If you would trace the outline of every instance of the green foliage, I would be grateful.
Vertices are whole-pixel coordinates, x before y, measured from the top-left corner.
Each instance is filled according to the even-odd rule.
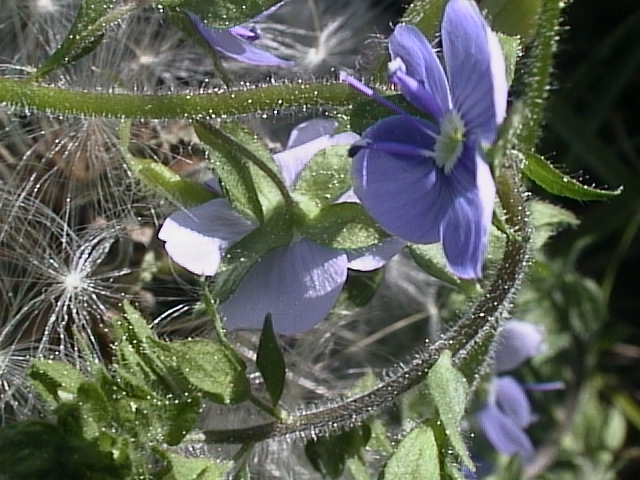
[[[408,248],[413,258],[420,267],[426,272],[436,278],[452,286],[458,288],[466,294],[470,296],[476,295],[482,291],[477,281],[461,279],[452,274],[447,267],[441,245],[437,244],[424,245],[416,244],[410,244]]]
[[[305,452],[307,457],[315,469],[327,478],[336,479],[341,477],[347,463],[351,459],[357,459],[361,454],[362,450],[367,444],[371,436],[371,431],[369,426],[365,424],[335,435],[325,437],[321,437],[307,442],[305,446]],[[354,470],[359,467],[353,465]]]
[[[271,314],[266,314],[257,352],[256,364],[263,378],[268,393],[274,406],[277,405],[283,392],[285,383],[286,365],[282,351],[278,343],[278,339],[274,331]]]
[[[396,450],[387,463],[384,468],[381,480],[442,480],[440,467],[439,450],[433,430],[428,426],[419,426],[406,435],[398,445]]]

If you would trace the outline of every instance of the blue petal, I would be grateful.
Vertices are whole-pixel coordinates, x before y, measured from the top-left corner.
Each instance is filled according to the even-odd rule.
[[[495,354],[495,359],[496,371],[499,373],[510,371],[516,368],[528,359],[539,353],[542,347],[543,335],[539,327],[531,323],[513,319],[506,322],[498,334],[497,346]]]
[[[231,297],[219,307],[227,329],[261,329],[266,313],[271,313],[275,329],[279,334],[294,335],[310,329],[324,319],[334,305],[347,277],[347,257],[343,252],[321,246],[307,239],[299,239],[289,245],[277,248],[269,252],[251,268]]]
[[[322,136],[327,135],[331,135],[336,129],[338,124],[336,120],[325,118],[319,118],[306,121],[299,124],[291,131],[285,150],[289,150],[295,147],[302,145]]]
[[[302,144],[296,146],[273,155],[274,160],[278,166],[283,178],[285,184],[290,190],[294,185],[298,176],[307,164],[318,152],[332,146],[343,145],[350,145],[360,138],[358,135],[352,132],[344,132],[334,136],[324,135]]]
[[[515,424],[524,429],[530,425],[534,419],[529,401],[523,388],[518,381],[509,376],[503,376],[494,379],[495,397],[495,401],[500,410],[513,420]]]
[[[460,158],[446,177],[447,193],[450,200],[450,207],[442,222],[442,245],[449,267],[456,276],[468,279],[482,277],[482,267],[487,248],[487,243],[495,199],[495,185],[489,167],[479,155],[475,146],[467,143]]]
[[[265,51],[253,46],[250,42],[241,37],[235,35],[229,30],[209,28],[204,23],[198,16],[190,12],[186,12],[195,28],[198,33],[210,47],[218,52],[241,62],[261,66],[269,66],[292,67],[296,63],[281,59]]]
[[[421,243],[433,243],[440,240],[440,225],[446,210],[447,198],[440,195],[442,186],[438,179],[442,173],[433,160],[422,153],[433,150],[432,126],[426,122],[409,116],[386,117],[364,132],[362,146],[352,149],[355,154],[352,165],[352,180],[355,192],[370,216],[387,232],[406,241]],[[408,155],[412,148],[415,154]],[[407,154],[398,154],[404,150]]]
[[[178,211],[170,215],[164,222],[158,233],[158,238],[164,241],[167,253],[172,260],[186,269],[197,275],[213,275],[217,272],[222,254],[229,245],[236,242],[256,228],[255,224],[238,214],[225,199],[215,199],[196,207]]]
[[[475,415],[480,427],[484,434],[495,450],[504,455],[509,455],[519,454],[525,462],[531,461],[535,455],[535,451],[530,439],[524,431],[513,422],[511,418],[502,413],[495,405],[489,405]]]
[[[356,250],[346,251],[347,257],[349,261],[348,266],[349,269],[361,271],[371,271],[382,267],[388,261],[402,250],[406,244],[406,242],[395,237],[390,237],[384,239],[379,243],[372,246]]]
[[[495,35],[489,28],[475,3],[470,0],[450,0],[445,7],[441,30],[445,63],[454,107],[461,116],[470,135],[476,135],[483,143],[490,144],[495,140],[498,124],[503,120],[506,109],[507,91],[506,71],[503,54]]]
[[[404,96],[415,106],[437,119],[450,109],[451,103],[449,89],[444,71],[433,49],[426,39],[418,29],[409,25],[398,25],[389,39],[389,49],[392,60],[400,59],[404,65],[407,76],[416,81],[413,85],[406,79],[398,78],[398,84]]]

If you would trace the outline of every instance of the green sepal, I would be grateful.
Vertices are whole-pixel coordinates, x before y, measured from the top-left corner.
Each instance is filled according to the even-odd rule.
[[[389,459],[381,475],[381,480],[441,480],[439,450],[433,430],[427,426],[419,426],[407,434],[398,445],[396,451]]]
[[[274,332],[272,318],[269,312],[265,318],[263,327],[259,342],[256,359],[256,364],[261,374],[268,393],[274,406],[278,404],[284,389],[286,370],[286,366],[283,354],[278,342],[278,338]]]
[[[34,79],[41,79],[53,71],[72,63],[86,55],[96,48],[102,40],[106,29],[111,25],[125,17],[137,7],[137,2],[126,2],[118,5],[112,0],[84,0],[80,5],[69,33],[59,46],[43,63],[34,74]]]
[[[463,374],[452,366],[451,351],[445,350],[440,356],[438,360],[428,373],[425,384],[427,391],[435,406],[441,423],[449,443],[465,466],[473,470],[475,468],[462,437],[460,424],[465,413],[469,391],[469,387]]]
[[[296,197],[303,196],[314,202],[320,208],[331,204],[351,187],[349,170],[351,163],[347,152],[350,146],[342,145],[327,148],[316,154],[303,169],[298,177],[293,193]]]
[[[331,248],[353,250],[373,246],[389,236],[380,229],[366,213],[360,204],[349,202],[327,205],[313,218],[308,220],[300,229],[301,235],[319,244]]]
[[[179,205],[185,207],[196,206],[218,197],[219,196],[199,183],[183,178],[164,165],[150,159],[128,157],[126,161],[134,176],[140,180],[146,186],[168,198]]]
[[[524,153],[525,161],[522,171],[528,178],[547,191],[555,195],[567,197],[577,200],[603,200],[612,198],[622,193],[622,187],[612,191],[601,190],[583,185],[562,173],[542,157],[534,153]]]
[[[233,245],[226,251],[214,280],[212,296],[220,303],[226,300],[236,288],[251,266],[269,251],[273,249],[290,243],[293,238],[294,221],[285,209],[281,208],[273,213],[265,222]]]
[[[440,244],[431,244],[427,245],[417,244],[409,244],[408,249],[417,265],[430,275],[446,283],[459,289],[469,296],[474,296],[482,292],[482,290],[478,282],[473,280],[460,279],[450,272],[447,266],[445,258]]]
[[[508,86],[512,84],[515,74],[517,61],[521,53],[520,45],[520,41],[517,37],[504,34],[497,34],[504,56],[506,70],[507,82]]]
[[[336,479],[341,477],[348,459],[354,457],[358,457],[368,443],[371,436],[371,432],[370,428],[367,424],[363,424],[352,429],[341,433],[308,441],[305,446],[305,453],[313,467],[325,477]]]

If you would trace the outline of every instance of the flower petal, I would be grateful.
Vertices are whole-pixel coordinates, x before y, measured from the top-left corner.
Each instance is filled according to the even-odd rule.
[[[489,167],[479,155],[475,146],[467,143],[460,158],[446,177],[447,192],[451,200],[449,210],[442,223],[442,244],[446,259],[453,273],[459,277],[468,279],[481,277],[483,263],[487,248],[487,243],[495,199],[495,185]]]
[[[476,418],[480,427],[484,434],[495,450],[504,455],[510,455],[519,454],[526,463],[530,461],[534,458],[535,451],[530,439],[524,431],[513,422],[511,418],[502,413],[496,405],[489,405],[476,414]]]
[[[531,406],[524,390],[518,381],[509,376],[504,376],[494,379],[495,397],[496,405],[521,428],[527,428],[534,420],[534,416],[532,415]]]
[[[285,150],[289,150],[295,147],[302,145],[325,135],[330,135],[334,132],[338,125],[338,122],[332,119],[324,118],[319,118],[303,122],[298,125],[291,131]]]
[[[354,147],[350,153],[355,155],[352,165],[352,180],[355,192],[368,214],[388,232],[406,241],[421,243],[433,243],[440,240],[440,225],[446,210],[447,198],[440,195],[442,186],[438,179],[442,172],[427,155],[433,148],[433,138],[431,134],[431,125],[414,117],[406,116],[396,116],[383,119],[367,130],[363,136],[364,141]],[[413,155],[408,154],[413,150]]]
[[[382,267],[388,261],[402,250],[407,242],[395,237],[390,237],[384,239],[379,243],[372,246],[356,250],[345,251],[349,261],[348,266],[349,269],[361,271],[371,271]]]
[[[253,65],[264,66],[294,67],[295,63],[281,59],[259,48],[253,46],[250,42],[239,36],[235,35],[229,30],[210,28],[206,26],[202,20],[196,15],[190,12],[186,12],[195,28],[198,33],[209,46],[218,52],[236,60]]]
[[[311,159],[320,151],[332,146],[341,145],[350,145],[360,138],[358,135],[352,132],[344,132],[333,136],[327,135],[323,135],[301,144],[273,155],[274,160],[278,166],[283,178],[285,185],[290,189],[293,187],[300,173]]]
[[[528,359],[539,353],[543,344],[543,334],[539,327],[531,323],[513,319],[506,322],[498,334],[497,346],[495,354],[495,359],[496,371],[499,373],[510,371],[516,368]]]
[[[321,246],[307,239],[299,239],[289,245],[277,248],[269,252],[251,268],[231,297],[219,307],[227,328],[234,329],[244,328],[251,329],[260,329],[267,313],[271,312],[275,330],[281,334],[292,335],[306,331],[324,319],[334,305],[347,277],[347,257],[343,252]]]
[[[506,109],[507,89],[506,71],[503,54],[497,39],[483,18],[475,2],[468,0],[450,0],[445,7],[441,30],[442,36],[443,50],[453,105],[461,116],[470,135],[476,135],[484,144],[490,144],[495,140],[498,125],[504,118]]]
[[[225,199],[215,199],[190,209],[174,212],[164,222],[158,233],[158,239],[165,241],[165,248],[171,259],[186,269],[197,275],[214,275],[218,269],[222,253],[230,244],[234,243],[252,231],[257,225],[238,214]]]
[[[409,25],[397,25],[389,39],[389,49],[392,60],[391,64],[392,68],[391,76],[394,81],[393,71],[398,69],[392,65],[396,59],[400,59],[403,65],[401,69],[405,71],[407,76],[413,79],[416,83],[412,84],[407,80],[403,82],[400,78],[398,84],[403,94],[413,105],[438,119],[451,108],[451,100],[447,80],[442,66],[433,49],[424,36],[417,28]]]

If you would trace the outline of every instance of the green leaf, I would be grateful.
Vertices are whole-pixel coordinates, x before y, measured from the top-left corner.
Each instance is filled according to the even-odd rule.
[[[512,84],[515,74],[516,68],[516,64],[521,52],[520,49],[520,41],[518,37],[501,34],[498,34],[498,38],[504,54],[508,86]]]
[[[368,99],[360,99],[355,101],[351,110],[349,125],[349,129],[354,132],[361,134],[368,128],[381,119],[394,114],[389,109],[373,100]],[[381,96],[409,113],[419,117],[425,117],[424,112],[419,111],[400,94],[385,94],[382,91]]]
[[[458,288],[470,297],[478,294],[482,291],[477,281],[461,279],[452,274],[446,265],[446,261],[440,244],[421,245],[417,244],[409,244],[409,251],[419,267],[432,276],[448,284]]]
[[[541,0],[484,0],[481,7],[487,11],[487,15],[491,20],[491,28],[499,32],[514,37],[522,37],[526,44],[532,39],[537,29],[538,23],[538,19],[541,6]]]
[[[315,202],[318,207],[322,207],[331,204],[338,199],[340,195],[346,192],[351,184],[349,171],[351,162],[348,153],[349,146],[344,145],[326,148],[315,155],[300,173],[294,189],[294,194],[304,196]]]
[[[565,175],[558,170],[542,157],[533,153],[526,153],[523,172],[528,178],[547,191],[555,195],[567,197],[578,200],[602,200],[611,198],[619,195],[622,191],[622,187],[612,191],[607,191],[585,186]]]
[[[162,2],[163,7],[180,8],[190,11],[198,15],[210,26],[216,28],[226,28],[240,24],[245,23],[276,3],[275,0],[229,0],[212,2],[211,0],[166,0]]]
[[[307,457],[315,469],[324,476],[334,479],[339,478],[343,472],[348,458],[357,457],[366,446],[370,438],[371,434],[369,426],[365,424],[341,433],[326,437],[321,437],[315,440],[309,440],[305,446],[305,452]]]
[[[253,154],[240,144],[236,140],[219,129],[207,124],[200,123],[195,126],[196,133],[204,145],[205,149],[208,153],[212,164],[227,198],[234,208],[247,217],[258,221],[262,223],[264,219],[264,213],[258,195],[251,168],[251,163],[247,156]]]
[[[371,246],[376,244],[388,237],[373,221],[366,213],[360,204],[347,202],[329,205],[323,208],[318,215],[308,221],[301,229],[301,234],[305,237],[327,247],[338,249],[357,249]]]
[[[433,41],[439,29],[441,19],[444,6],[447,0],[414,0],[403,16],[402,21],[416,26],[427,37],[428,41]]]
[[[193,430],[199,417],[201,408],[201,399],[199,395],[195,395],[191,393],[186,393],[182,396],[174,395],[166,400],[161,411],[162,415],[155,414],[154,420],[160,420],[164,430],[163,441],[170,446],[175,446],[182,442],[187,434]]]
[[[531,221],[533,234],[532,241],[535,251],[542,247],[550,237],[554,235],[559,230],[567,226],[576,226],[580,223],[577,217],[571,212],[563,208],[541,201],[532,201],[528,203],[531,214]]]
[[[71,63],[81,58],[96,48],[103,38],[105,30],[111,25],[125,17],[138,6],[136,2],[127,2],[116,5],[114,0],[83,0],[79,8],[72,26],[67,36],[56,50],[38,69],[34,75],[36,79],[41,79],[53,71]]]
[[[242,402],[248,398],[250,387],[248,380],[245,374],[246,367],[243,361],[226,346],[204,339],[193,339],[170,342],[153,341],[167,353],[167,357],[192,385],[214,402],[224,404],[234,404]]]
[[[434,433],[431,428],[424,426],[420,426],[411,431],[399,444],[396,451],[390,458],[384,468],[382,476],[382,480],[441,480],[439,452]]]
[[[278,339],[273,329],[271,314],[269,312],[265,318],[257,352],[256,364],[263,378],[267,390],[274,406],[278,403],[283,392],[285,382],[286,366],[282,351],[278,343]]]
[[[451,365],[451,351],[444,351],[429,372],[426,379],[426,385],[428,392],[434,403],[448,439],[456,453],[467,467],[473,469],[474,465],[470,457],[461,434],[460,423],[465,413],[469,389],[465,377]]]
[[[199,205],[219,196],[197,182],[186,179],[174,172],[166,166],[150,159],[135,158],[129,156],[126,161],[132,172],[143,184],[150,188],[155,192],[158,192],[181,206],[187,207]]]
[[[170,465],[171,470],[169,474],[162,479],[165,480],[220,480],[224,478],[226,473],[231,466],[229,463],[221,463],[205,458],[188,458],[178,454],[170,452],[163,452],[167,461]]]
[[[62,402],[75,400],[79,386],[86,380],[80,371],[69,364],[53,360],[34,360],[27,374],[34,380],[36,389],[51,406],[53,406]]]

